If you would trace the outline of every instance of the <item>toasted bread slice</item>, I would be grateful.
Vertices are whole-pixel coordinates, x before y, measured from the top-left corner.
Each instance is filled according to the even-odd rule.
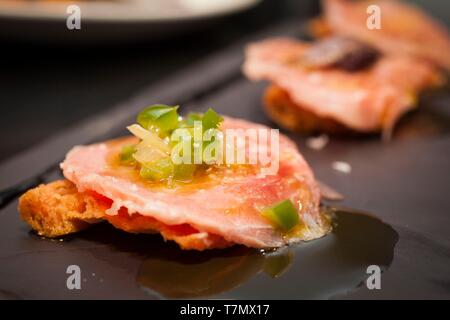
[[[22,218],[40,235],[51,238],[59,237],[84,230],[93,224],[106,220],[117,228],[132,233],[161,233],[165,240],[172,240],[176,242],[184,249],[202,250],[212,248],[224,248],[234,245],[217,235],[198,231],[187,225],[180,225],[168,226],[150,217],[146,217],[138,214],[129,215],[126,210],[122,210],[116,215],[108,215],[104,212],[112,205],[109,200],[98,195],[87,193],[80,193],[72,182],[65,180],[59,180],[30,190],[20,197],[18,208]]]
[[[19,211],[23,220],[27,222],[39,235],[49,237],[56,237],[84,230],[92,224],[101,221],[107,207],[98,201],[91,195],[79,193],[75,185],[66,180],[59,180],[30,190],[20,197],[19,202]]]

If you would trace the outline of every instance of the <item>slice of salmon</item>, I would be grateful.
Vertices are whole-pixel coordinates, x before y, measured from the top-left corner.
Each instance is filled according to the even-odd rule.
[[[435,68],[430,64],[412,57],[403,55],[385,55],[381,57],[370,67],[359,71],[350,72],[336,68],[312,69],[306,67],[301,63],[301,59],[311,45],[307,43],[287,38],[276,38],[249,45],[246,50],[246,57],[243,70],[247,77],[253,80],[269,80],[287,92],[293,102],[321,117],[333,119],[354,130],[364,132],[372,132],[391,129],[400,116],[414,107],[416,96],[420,90],[439,83],[440,78]]]
[[[106,212],[105,218],[117,227],[132,232],[146,232],[155,229],[168,239],[178,241],[182,247],[196,249],[195,241],[201,242],[200,248],[216,247],[239,244],[257,248],[272,248],[303,240],[309,240],[323,236],[330,230],[329,221],[319,213],[320,192],[311,169],[301,155],[294,143],[284,136],[280,135],[279,152],[280,156],[278,173],[269,175],[261,175],[258,166],[223,166],[189,183],[184,184],[180,183],[171,185],[146,182],[139,178],[135,169],[116,165],[113,160],[122,146],[133,141],[128,138],[87,146],[78,146],[70,151],[61,166],[64,176],[76,185],[79,192],[94,192],[111,201],[110,207]],[[285,199],[291,199],[298,208],[301,223],[287,234],[280,232],[261,216],[260,209]],[[266,127],[241,120],[226,118],[222,125],[222,129],[257,129]],[[251,137],[248,141],[266,146],[264,141],[255,140]],[[184,246],[179,240],[194,242]],[[177,228],[181,229],[174,233]]]
[[[400,1],[388,0],[351,1],[345,0],[323,0],[323,6],[325,19],[333,33],[349,36],[369,43],[387,53],[405,53],[428,59],[450,71],[450,35],[444,26],[433,19],[417,7]],[[368,14],[367,9],[371,5],[377,5],[380,9],[381,22],[380,29],[368,29],[367,24]]]

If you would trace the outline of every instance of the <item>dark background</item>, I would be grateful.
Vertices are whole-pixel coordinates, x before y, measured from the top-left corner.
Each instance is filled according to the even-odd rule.
[[[118,103],[131,97],[142,89],[203,58],[228,46],[242,38],[281,21],[296,19],[301,23],[310,17],[319,13],[321,7],[316,0],[264,0],[259,6],[239,14],[219,19],[199,30],[167,37],[158,40],[142,38],[114,43],[83,44],[76,41],[72,43],[66,39],[63,43],[44,38],[26,40],[8,35],[7,22],[2,23],[0,71],[0,144],[0,162],[22,150],[26,149],[64,128],[75,124],[83,119],[112,107]],[[428,11],[448,24],[450,20],[450,2],[440,0],[421,0],[416,2],[425,7]],[[71,32],[67,32],[67,37],[71,37]]]

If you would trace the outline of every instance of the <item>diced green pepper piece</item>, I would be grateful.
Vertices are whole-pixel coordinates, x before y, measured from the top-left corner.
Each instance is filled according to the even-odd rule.
[[[178,106],[157,105],[153,105],[146,108],[138,114],[137,123],[146,129],[150,129],[152,126],[156,126],[161,132],[167,132],[174,129],[178,127],[178,111],[177,113]]]
[[[121,151],[119,155],[120,162],[123,164],[131,165],[136,163],[135,158],[134,160],[133,155],[136,151],[136,149],[135,145],[127,145],[123,146]]]
[[[202,121],[203,131],[205,131],[212,128],[218,128],[220,124],[223,120],[223,118],[213,110],[210,107],[203,115]]]
[[[261,210],[262,215],[266,218],[276,227],[284,231],[288,231],[294,227],[299,223],[299,218],[297,210],[291,200],[287,199]]]
[[[196,165],[194,164],[185,164],[184,163],[180,164],[174,165],[174,172],[173,176],[175,180],[186,182],[190,182],[193,178],[196,169]]]
[[[140,176],[145,179],[156,181],[163,180],[169,178],[173,174],[174,170],[174,166],[170,158],[165,158],[154,162],[143,165],[140,170]]]
[[[202,121],[203,115],[204,114],[193,112],[187,116],[187,117],[186,121],[189,126],[193,126],[195,121]]]

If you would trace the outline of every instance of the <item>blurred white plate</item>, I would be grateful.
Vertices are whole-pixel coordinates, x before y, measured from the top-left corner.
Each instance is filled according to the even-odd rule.
[[[40,0],[0,0],[0,33],[12,36],[29,37],[43,37],[48,40],[56,37],[61,40],[68,36],[76,39],[113,39],[127,37],[158,36],[178,31],[182,31],[219,17],[245,10],[258,4],[261,0],[120,0],[74,1],[54,0],[50,1]],[[69,15],[67,7],[74,4],[80,7],[81,13],[81,30],[71,31],[69,36],[66,26],[66,20]]]

